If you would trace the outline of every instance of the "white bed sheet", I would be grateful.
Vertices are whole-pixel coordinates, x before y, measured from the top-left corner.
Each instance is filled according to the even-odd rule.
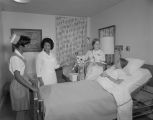
[[[124,81],[119,84],[114,84],[116,83],[111,84],[111,81],[107,80],[109,78],[101,78],[101,77],[97,80],[100,85],[107,91],[113,95],[115,99],[118,106],[117,111],[117,120],[132,120],[132,100],[130,94],[140,87],[144,85],[152,76],[149,70],[140,68],[139,69],[132,73],[132,76],[131,74],[127,75],[128,74],[123,74],[121,79],[124,79]]]
[[[121,84],[126,87],[129,91],[131,93],[135,91],[137,89],[142,86],[149,81],[149,80],[152,76],[149,70],[143,68],[139,68],[139,69],[135,71],[132,75],[130,75],[125,78],[124,79],[124,80]]]

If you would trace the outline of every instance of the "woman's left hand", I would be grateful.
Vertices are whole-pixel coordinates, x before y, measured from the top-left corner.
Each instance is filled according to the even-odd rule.
[[[31,82],[33,86],[38,86],[38,80],[36,79],[32,79]]]
[[[41,80],[40,85],[40,86],[44,86],[44,84]]]
[[[122,79],[118,79],[118,81],[117,79],[115,83],[119,84],[124,80]]]
[[[109,75],[105,72],[104,72],[100,75],[103,77],[109,77]]]

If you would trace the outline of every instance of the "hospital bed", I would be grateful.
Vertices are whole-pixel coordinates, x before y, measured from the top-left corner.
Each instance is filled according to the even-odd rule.
[[[82,80],[84,81],[73,82],[61,83],[56,85],[48,86],[41,87],[41,93],[42,97],[45,107],[45,117],[37,117],[40,112],[41,116],[44,115],[42,111],[35,109],[35,114],[37,114],[35,120],[43,120],[41,119],[50,120],[112,120],[116,118],[117,108],[117,106],[114,97],[104,89],[100,85],[98,82],[94,81],[88,81]],[[126,84],[129,89],[131,94],[132,93],[139,90],[136,88],[140,88],[149,81],[151,77],[151,73],[146,69],[140,69],[138,73],[137,72],[134,76],[127,78],[129,79],[126,80],[130,82]]]

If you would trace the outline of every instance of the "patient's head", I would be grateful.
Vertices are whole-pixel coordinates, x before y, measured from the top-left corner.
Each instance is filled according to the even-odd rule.
[[[124,68],[128,63],[128,61],[126,59],[122,58],[120,58],[120,62],[121,68]]]
[[[116,64],[116,68],[124,68],[128,63],[128,61],[126,59],[122,58],[120,58],[118,62]]]

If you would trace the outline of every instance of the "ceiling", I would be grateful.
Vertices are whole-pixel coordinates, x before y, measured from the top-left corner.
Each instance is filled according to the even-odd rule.
[[[29,3],[24,4],[13,2],[13,0],[0,0],[0,5],[3,11],[22,12],[34,13],[41,14],[56,15],[73,16],[84,16],[91,17],[101,12],[106,9],[111,7],[120,2],[124,0],[31,0],[31,2]]]

